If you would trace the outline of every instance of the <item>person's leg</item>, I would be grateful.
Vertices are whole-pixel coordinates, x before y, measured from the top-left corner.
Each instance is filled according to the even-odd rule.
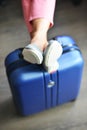
[[[23,6],[24,17],[29,31],[30,32],[31,40],[29,44],[24,48],[22,53],[24,57],[24,59],[32,63],[34,63],[41,64],[43,60],[43,54],[39,52],[41,51],[43,52],[45,48],[46,48],[48,44],[47,39],[47,33],[49,29],[53,24],[53,20],[55,5],[55,1],[57,0],[50,0],[52,1],[48,0],[22,0]],[[39,49],[40,51],[37,50]]]
[[[49,21],[43,18],[39,18],[32,21],[32,23],[33,30],[30,34],[31,38],[31,44],[36,44],[41,51],[43,51],[46,47],[48,43],[47,40],[47,33],[49,29],[50,23]]]
[[[58,64],[57,59],[61,56],[62,52],[62,48],[60,44],[56,41],[52,41],[50,45],[50,42],[48,45],[47,37],[47,33],[49,29],[53,26],[53,21],[55,5],[56,0],[22,0],[24,5],[24,13],[25,19],[28,29],[30,33],[31,39],[30,44],[23,49],[23,53],[24,59],[32,63],[34,63],[41,64],[43,60],[43,62],[44,68],[49,72],[53,72],[57,70],[59,65]],[[44,61],[43,58],[43,54],[44,56]],[[25,8],[26,6],[26,10]]]
[[[56,0],[50,0],[52,1],[48,0],[22,0],[23,6],[24,17],[29,31],[30,33],[31,39],[30,43],[34,43],[33,42],[42,50],[47,46],[47,32],[49,29],[53,24],[53,20],[55,5]]]
[[[50,24],[51,23],[47,20],[43,18],[37,18],[39,19],[34,19],[31,24],[32,24],[32,31],[30,32],[31,40],[29,44],[24,48],[23,53],[24,59],[32,63],[34,63],[41,64],[43,60],[43,52],[45,48],[46,48],[48,44],[47,39],[47,34]],[[39,52],[37,52],[36,53],[37,49],[39,49]],[[41,50],[41,53],[38,53],[40,52]],[[33,48],[30,47],[32,46]],[[32,49],[34,50],[31,50]]]

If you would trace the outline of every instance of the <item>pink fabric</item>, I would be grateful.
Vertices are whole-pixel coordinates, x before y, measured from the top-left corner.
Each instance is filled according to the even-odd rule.
[[[50,20],[48,21],[52,24],[50,25],[53,26],[53,22],[54,12],[56,0],[22,0],[23,9],[24,17],[26,23],[29,31],[30,33],[32,30],[32,24],[31,26],[30,21],[34,20],[32,19],[40,18],[44,18],[48,20]]]

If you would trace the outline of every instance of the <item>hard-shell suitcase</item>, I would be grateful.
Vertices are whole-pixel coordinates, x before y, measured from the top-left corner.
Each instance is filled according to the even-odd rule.
[[[10,86],[13,97],[13,99],[18,111],[23,115],[28,115],[32,114],[48,109],[67,102],[74,100],[77,98],[80,88],[80,87],[82,76],[83,67],[84,63],[81,52],[79,48],[71,37],[67,36],[56,36],[54,39],[59,41],[63,48],[63,53],[61,57],[58,61],[59,63],[59,70],[51,74],[47,73],[44,69],[42,65],[31,64],[25,61],[22,56],[21,54],[22,50],[22,48],[18,49],[15,50],[8,55],[5,60],[6,72]]]

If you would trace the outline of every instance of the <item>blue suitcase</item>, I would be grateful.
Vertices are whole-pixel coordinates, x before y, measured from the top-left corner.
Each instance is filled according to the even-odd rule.
[[[59,70],[52,74],[47,73],[44,69],[42,65],[31,64],[25,61],[21,55],[22,49],[23,48],[17,49],[9,54],[6,58],[5,60],[6,72],[10,86],[13,97],[14,102],[18,111],[23,115],[30,115],[56,106],[62,104],[76,99],[78,95],[80,89],[84,62],[82,56],[81,52],[79,48],[71,37],[67,36],[56,36],[54,39],[58,40],[62,46],[63,48],[63,53],[61,57],[58,62],[59,62]]]

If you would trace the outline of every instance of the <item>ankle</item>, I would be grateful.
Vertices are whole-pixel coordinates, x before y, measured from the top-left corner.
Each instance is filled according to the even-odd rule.
[[[31,44],[36,44],[41,51],[43,51],[46,47],[48,45],[47,38],[47,34],[45,33],[46,34],[42,34],[39,32],[31,32]]]

